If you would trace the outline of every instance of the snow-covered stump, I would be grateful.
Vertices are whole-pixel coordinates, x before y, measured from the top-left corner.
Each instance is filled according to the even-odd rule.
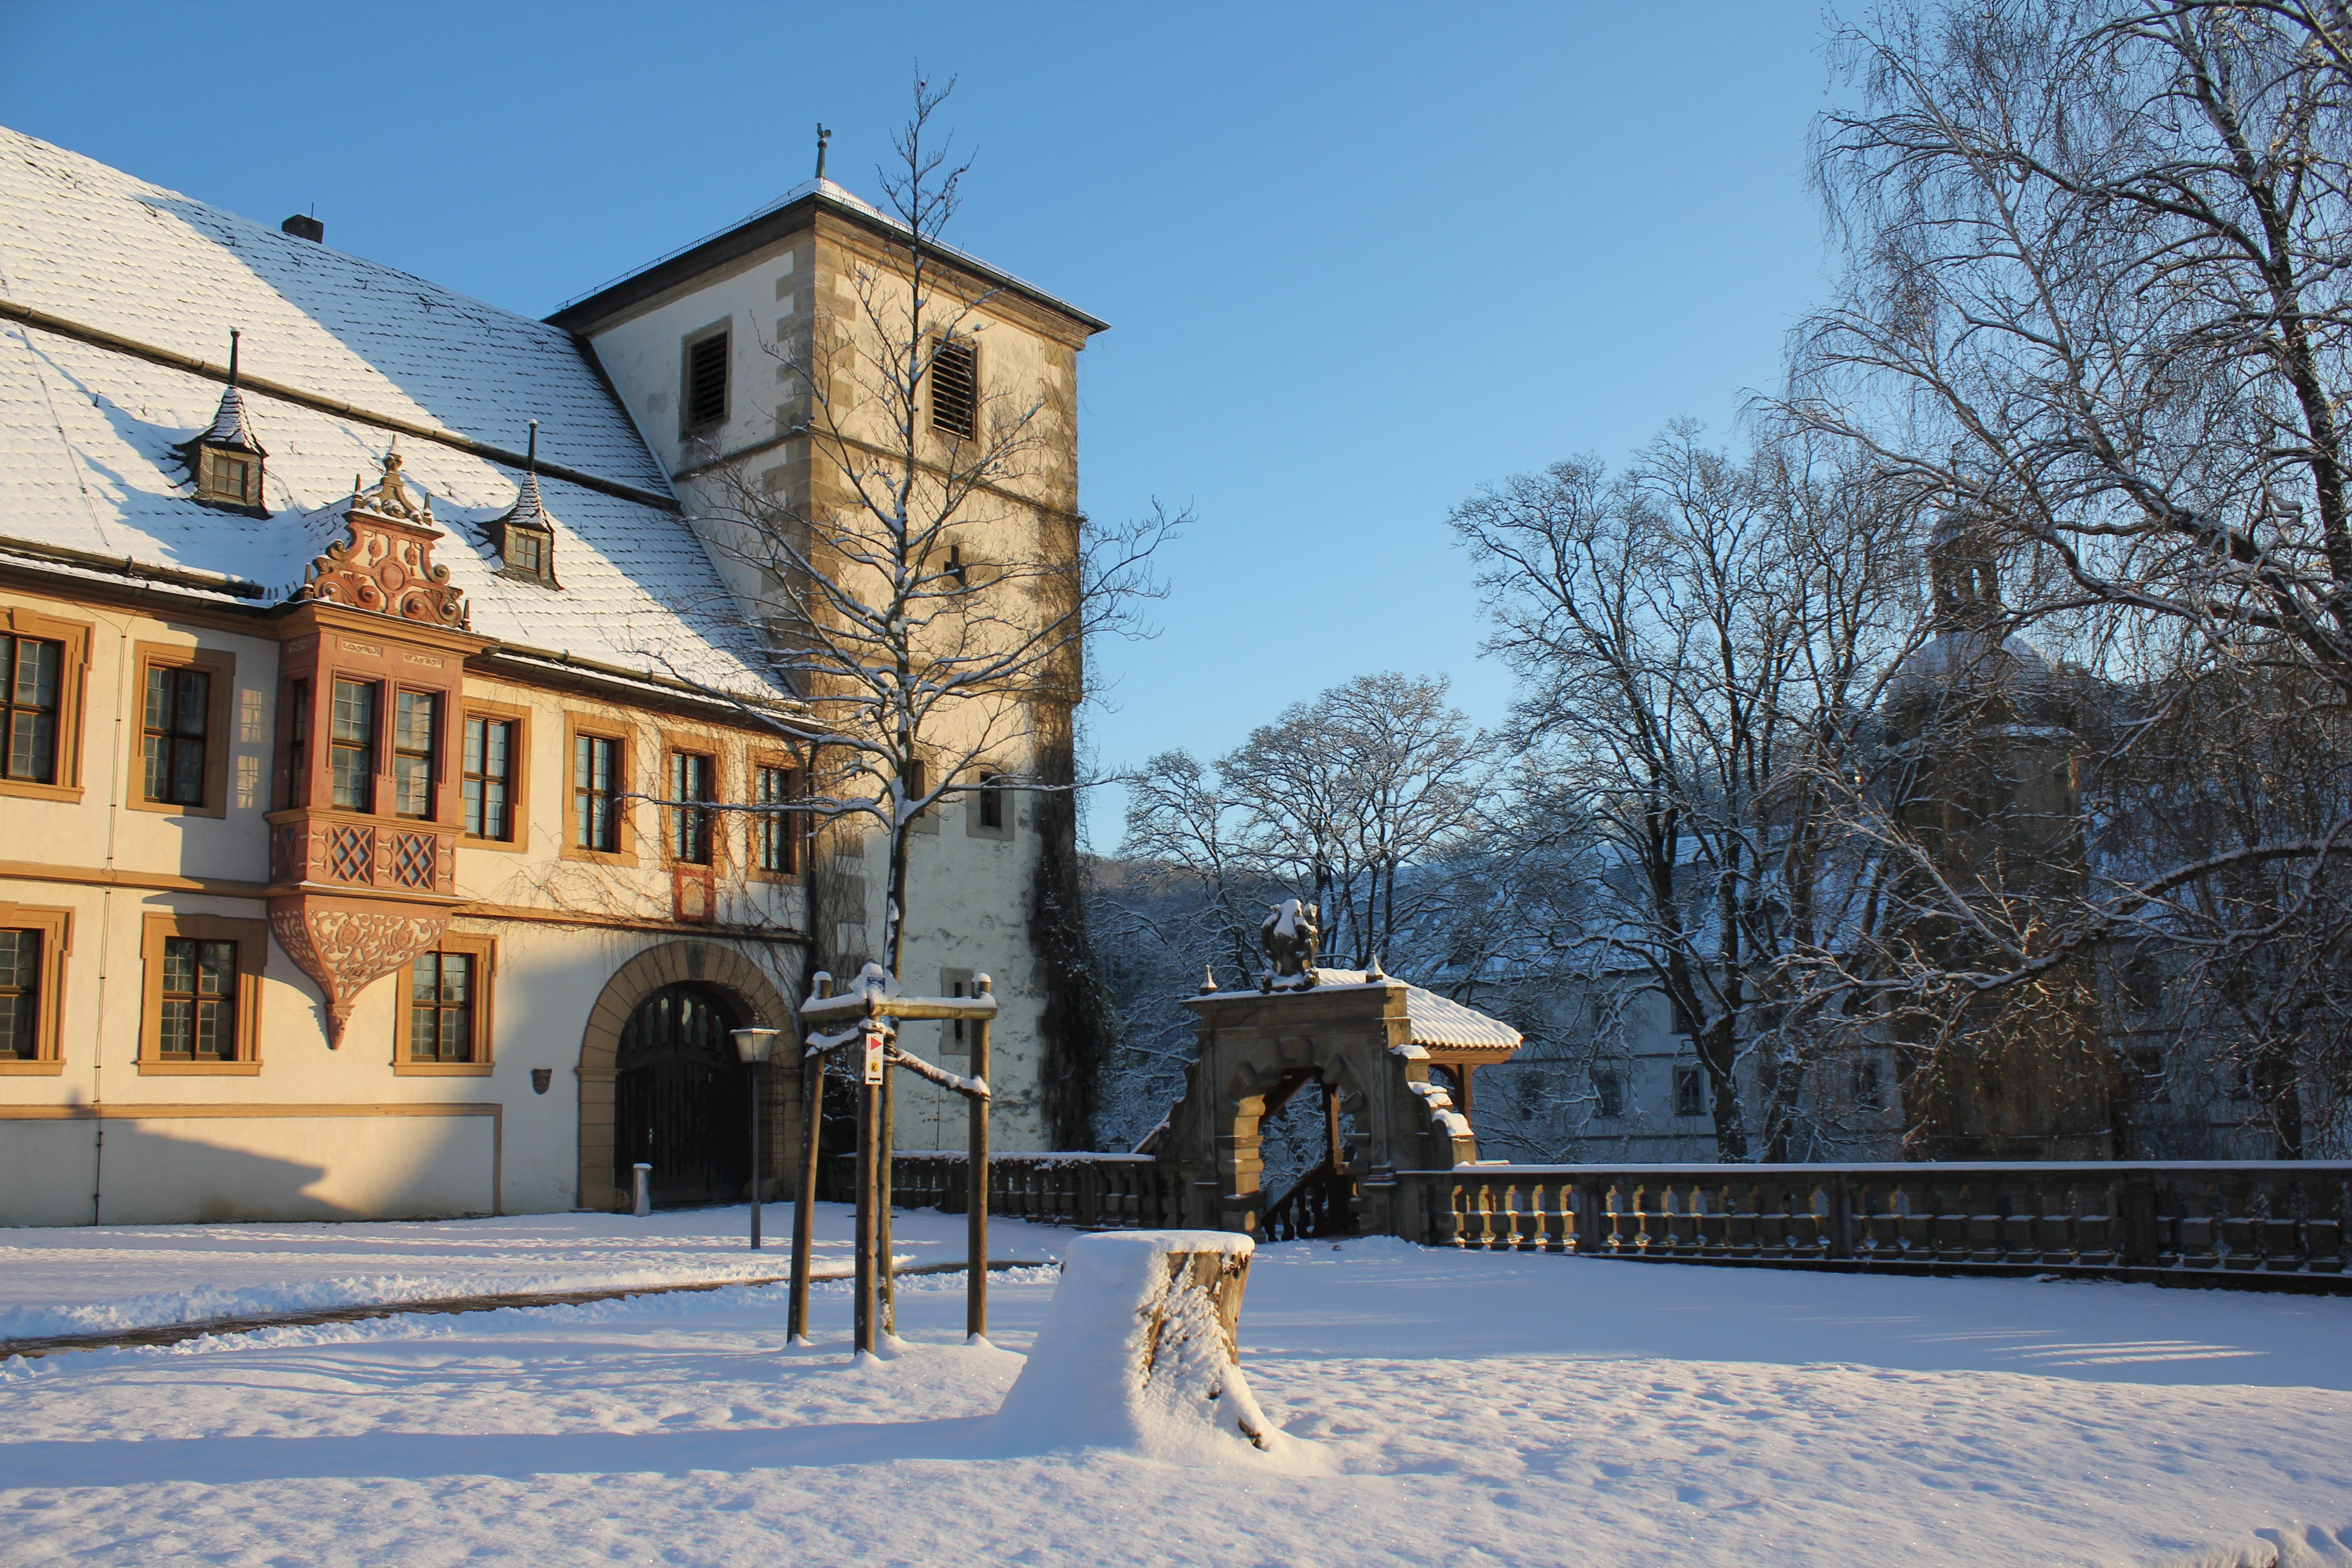
[[[1001,1433],[1020,1447],[1113,1447],[1172,1459],[1241,1458],[1258,1452],[1302,1458],[1301,1445],[1276,1429],[1257,1406],[1238,1361],[1237,1323],[1255,1242],[1245,1234],[1213,1230],[1108,1232],[1079,1236],[1067,1249],[1059,1283],[1026,1363],[998,1414]]]

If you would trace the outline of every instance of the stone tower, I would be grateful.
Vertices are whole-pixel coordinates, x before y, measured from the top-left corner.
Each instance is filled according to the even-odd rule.
[[[2005,632],[1997,551],[1975,516],[1957,509],[1940,518],[1927,544],[1935,636],[1900,666],[1890,683],[1885,711],[1895,814],[1945,883],[1989,926],[2035,950],[2085,886],[2085,852],[2075,782],[2076,716],[2066,684],[2032,646]],[[2100,1029],[2092,966],[2079,959],[1937,1014],[1898,1018],[1893,1029],[1907,1158],[2081,1159],[2113,1156],[2114,1072]],[[2014,958],[1948,910],[1950,895],[1932,894],[1923,875],[1913,887],[1916,917],[1897,934],[1901,946],[1941,969],[2008,970]]]

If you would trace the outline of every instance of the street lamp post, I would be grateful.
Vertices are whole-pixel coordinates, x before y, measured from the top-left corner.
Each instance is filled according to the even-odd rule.
[[[751,1209],[750,1247],[754,1250],[761,1249],[761,1218],[760,1103],[764,1085],[764,1070],[772,1056],[778,1029],[753,1027],[730,1030],[740,1061],[751,1070],[752,1082],[751,1108]]]

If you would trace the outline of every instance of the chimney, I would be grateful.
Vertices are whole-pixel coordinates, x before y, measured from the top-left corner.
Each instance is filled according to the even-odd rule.
[[[310,215],[298,214],[285,219],[281,225],[282,231],[289,235],[316,243],[323,243],[324,227],[322,223]]]

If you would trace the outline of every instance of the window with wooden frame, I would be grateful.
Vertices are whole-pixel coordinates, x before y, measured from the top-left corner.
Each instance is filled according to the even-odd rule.
[[[935,346],[930,372],[931,423],[934,431],[956,439],[969,440],[975,437],[979,396],[977,346],[967,340],[951,338],[939,341]]]
[[[0,1075],[54,1075],[62,1071],[62,1017],[64,959],[69,947],[72,915],[68,909],[0,904]]]
[[[919,800],[930,792],[928,762],[921,758],[910,759],[904,785],[905,797],[910,801]],[[940,814],[935,806],[909,821],[909,831],[917,833],[936,834],[940,831]]]
[[[79,800],[81,705],[90,638],[90,628],[19,610],[0,608],[0,795],[60,800]]]
[[[492,1004],[497,954],[493,939],[451,932],[444,936],[435,951],[419,955],[395,971],[396,995],[394,1071],[400,1075],[488,1076],[493,1064]]]
[[[146,916],[142,942],[144,998],[138,1071],[142,1074],[257,1073],[261,978],[269,937],[266,922],[156,912]]]
[[[943,1056],[967,1057],[971,1052],[972,1022],[962,1019],[942,1019],[940,1050]],[[940,972],[940,996],[961,998],[975,995],[975,973],[968,968],[943,968]]]
[[[433,815],[440,705],[438,694],[404,690],[396,693],[393,760],[394,815],[428,821]]]
[[[968,793],[966,825],[968,836],[1006,841],[1013,837],[1013,819],[1009,808],[1009,790],[1006,787],[1006,776],[994,772],[982,773],[979,786]]]
[[[683,433],[690,435],[725,423],[729,412],[730,353],[731,333],[724,324],[689,339],[685,346],[680,409]]]
[[[309,805],[310,790],[310,757],[312,717],[310,705],[311,683],[307,677],[285,682],[286,730],[288,752],[280,809],[292,809]]]
[[[142,809],[226,816],[231,705],[235,689],[235,656],[223,652],[141,643],[136,646],[142,704],[138,768],[142,786],[131,803]]]
[[[571,773],[571,817],[564,854],[576,857],[625,856],[630,849],[626,804],[626,742],[618,735],[580,729],[568,731],[569,765]]]
[[[467,705],[461,760],[461,789],[465,834],[478,847],[519,848],[526,841],[524,819],[527,714],[523,709]]]
[[[503,573],[509,577],[523,579],[551,587],[558,586],[552,569],[552,535],[550,529],[509,521],[499,531],[499,547]]]
[[[805,812],[782,810],[802,798],[801,770],[783,762],[754,758],[753,762],[753,803],[762,809],[752,816],[753,872],[771,878],[796,875],[800,872],[802,838],[806,830]]]
[[[379,700],[381,688],[377,683],[337,677],[333,684],[330,718],[330,745],[331,805],[336,809],[360,812],[373,811]]]
[[[1697,1066],[1675,1066],[1672,1072],[1673,1113],[1678,1117],[1693,1117],[1704,1114],[1706,1110],[1705,1078]]]
[[[715,813],[707,807],[675,805],[668,808],[670,825],[670,852],[674,861],[692,864],[711,864],[713,858],[713,829]],[[670,799],[675,801],[716,801],[716,762],[710,755],[673,750],[670,755]]]
[[[223,504],[256,509],[261,506],[263,455],[257,451],[231,450],[208,445],[200,447],[197,501]]]
[[[1603,1071],[1593,1073],[1591,1080],[1594,1098],[1594,1117],[1601,1119],[1617,1119],[1624,1114],[1624,1088],[1622,1075],[1613,1071]]]

